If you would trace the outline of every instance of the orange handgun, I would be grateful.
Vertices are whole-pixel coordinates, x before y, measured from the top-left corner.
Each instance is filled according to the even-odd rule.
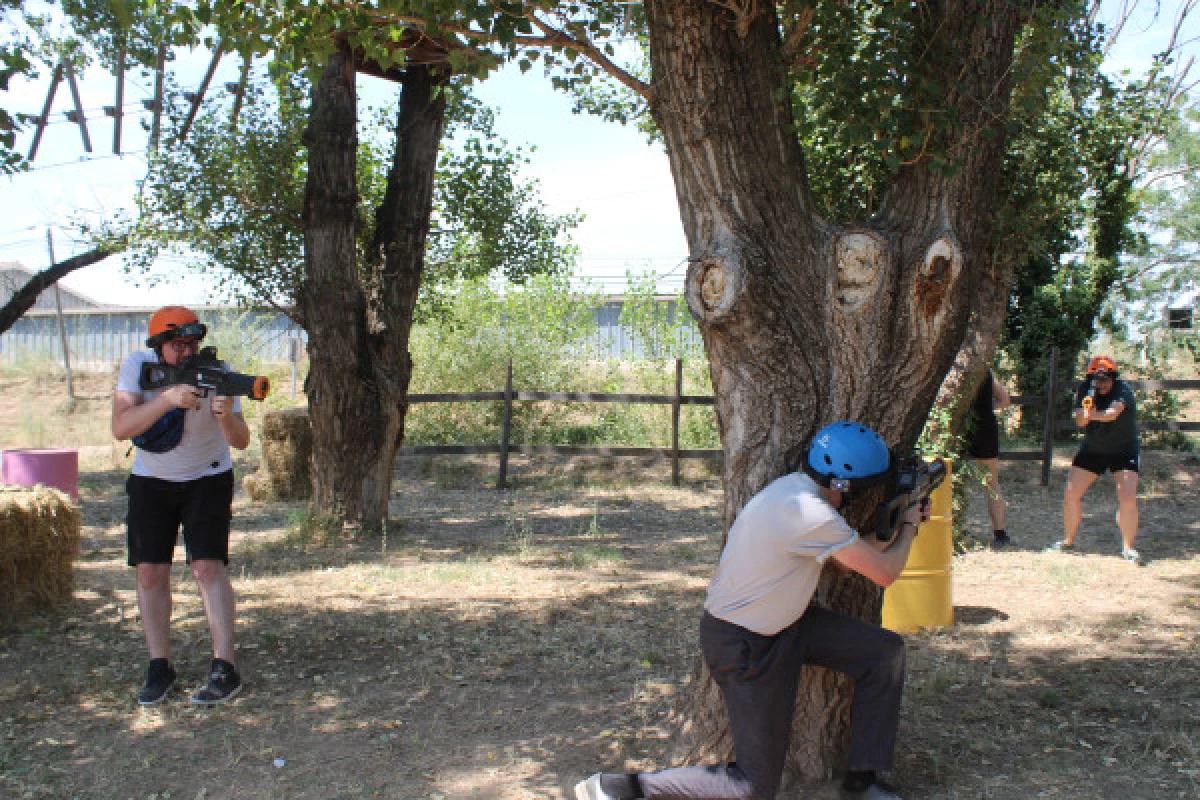
[[[1082,398],[1081,405],[1085,412],[1089,412],[1094,404],[1094,389],[1089,389],[1088,393]]]

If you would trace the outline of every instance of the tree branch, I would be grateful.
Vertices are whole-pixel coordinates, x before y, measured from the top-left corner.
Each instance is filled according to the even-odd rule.
[[[32,276],[28,282],[12,296],[0,311],[0,334],[4,333],[34,305],[41,292],[53,285],[60,279],[74,271],[106,259],[112,252],[98,248],[58,263]]]
[[[543,33],[544,46],[558,46],[572,48],[583,54],[599,68],[650,103],[653,99],[653,88],[648,84],[640,80],[613,62],[589,40],[576,38],[553,27],[538,17],[534,8],[527,7],[525,13],[526,18]],[[531,45],[531,37],[526,37],[521,41],[527,45]]]

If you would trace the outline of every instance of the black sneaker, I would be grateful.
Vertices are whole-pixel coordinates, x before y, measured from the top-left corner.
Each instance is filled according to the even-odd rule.
[[[242,682],[239,674],[233,664],[222,659],[213,659],[211,666],[208,682],[191,696],[191,703],[205,705],[215,705],[229,700],[237,696],[242,688]]]
[[[1013,539],[1004,531],[995,531],[992,547],[995,549],[1002,549],[1011,546],[1013,543]]]
[[[176,681],[176,671],[170,665],[168,659],[160,658],[150,660],[145,683],[137,695],[137,701],[140,706],[153,706],[163,701]]]

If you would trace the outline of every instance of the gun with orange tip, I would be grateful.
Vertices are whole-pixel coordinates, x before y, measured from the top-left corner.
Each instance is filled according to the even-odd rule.
[[[270,382],[266,376],[236,373],[218,361],[215,347],[206,347],[176,366],[163,363],[143,363],[138,385],[144,390],[157,389],[179,384],[188,384],[200,390],[203,397],[212,392],[223,397],[243,396],[262,401],[269,394]]]

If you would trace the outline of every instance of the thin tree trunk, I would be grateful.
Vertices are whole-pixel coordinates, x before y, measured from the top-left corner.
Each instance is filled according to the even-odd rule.
[[[935,406],[948,412],[944,422],[948,432],[961,437],[965,435],[972,402],[982,382],[1002,335],[1011,287],[1013,270],[1011,264],[998,264],[979,277],[971,294],[971,314],[966,335],[950,370],[944,379],[937,396]]]
[[[655,91],[651,109],[666,142],[691,259],[685,293],[708,350],[725,459],[725,523],[769,481],[798,465],[808,440],[819,427],[836,419],[855,419],[876,428],[894,448],[912,447],[967,330],[970,277],[981,269],[1004,145],[1002,124],[1019,3],[970,0],[923,5],[916,20],[931,44],[925,70],[956,75],[931,102],[960,109],[961,137],[936,143],[963,163],[958,173],[933,172],[923,160],[902,169],[877,218],[869,226],[849,227],[822,219],[814,209],[786,95],[778,24],[772,4],[650,0],[646,3]],[[785,781],[822,780],[843,760],[848,729],[848,686],[824,670],[808,669],[802,681]],[[719,696],[700,666],[689,697],[680,743],[691,761],[728,758],[730,744]],[[815,601],[834,610],[878,620],[881,593],[861,577],[836,574],[826,572]],[[846,513],[852,523],[864,524],[878,496],[856,503]]]
[[[373,316],[378,322],[374,332],[381,362],[385,362],[396,410],[396,428],[392,438],[392,461],[402,445],[407,408],[407,392],[411,380],[413,363],[408,348],[425,262],[425,250],[432,212],[438,154],[444,127],[446,107],[445,94],[439,90],[442,78],[438,68],[422,65],[409,65],[400,77],[402,92],[396,128],[396,148],[384,199],[376,214],[376,234],[372,256],[381,263],[377,290],[371,295]]]

